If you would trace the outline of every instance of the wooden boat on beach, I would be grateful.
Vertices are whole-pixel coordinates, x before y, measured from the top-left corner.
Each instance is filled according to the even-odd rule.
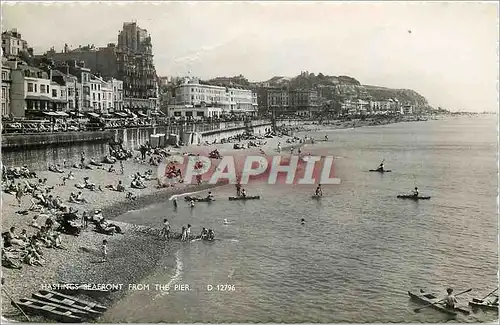
[[[469,307],[470,306],[474,309],[481,309],[487,311],[496,311],[498,314],[499,310],[498,298],[497,296],[495,300],[485,300],[473,298],[469,303]]]
[[[20,301],[16,303],[22,310],[28,314],[33,314],[38,315],[61,322],[68,323],[77,323],[82,322],[82,318],[74,314],[71,309],[69,309],[66,307],[58,305],[35,300],[33,299],[20,299]],[[12,303],[15,307],[14,302]]]
[[[444,301],[441,303],[436,303],[440,301],[434,294],[430,293],[425,293],[422,289],[420,293],[413,293],[409,291],[408,292],[411,300],[429,305],[429,307],[444,313],[450,316],[456,317],[459,312],[467,315],[470,314],[470,311],[464,308],[458,307],[451,309],[444,306]]]
[[[97,315],[101,314],[107,310],[107,308],[98,304],[86,301],[72,297],[59,293],[51,291],[40,290],[39,293],[32,294],[32,297],[36,299],[41,301],[45,301],[59,304],[74,308],[83,310],[87,312],[91,315]]]
[[[244,200],[260,200],[260,196],[241,196],[237,197],[229,197],[229,201]]]

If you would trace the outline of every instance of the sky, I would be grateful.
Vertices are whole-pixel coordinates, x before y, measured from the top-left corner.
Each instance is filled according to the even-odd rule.
[[[73,48],[88,44],[103,46],[112,42],[117,43],[117,36],[124,22],[136,21],[141,28],[146,28],[152,37],[154,60],[158,76],[184,76],[189,74],[205,79],[220,76],[232,76],[242,74],[251,81],[263,81],[275,76],[297,76],[302,70],[317,74],[353,76],[363,84],[415,90],[427,98],[430,104],[455,111],[498,111],[498,51],[499,31],[497,2],[452,2],[446,3],[390,2],[207,2],[65,3],[7,3],[2,0],[2,30],[16,28],[38,55],[53,47],[60,52],[66,43]]]

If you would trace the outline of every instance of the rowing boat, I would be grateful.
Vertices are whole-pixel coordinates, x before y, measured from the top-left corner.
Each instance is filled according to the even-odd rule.
[[[427,200],[431,198],[430,196],[422,196],[406,195],[398,195],[397,198],[405,199],[420,200]]]
[[[376,170],[371,169],[371,170],[368,171],[371,172],[380,172],[378,173],[392,172],[392,170],[380,170],[376,169]]]
[[[238,197],[229,197],[230,202],[231,201],[240,200],[260,200],[260,196],[240,196]]]
[[[445,307],[443,304],[435,302],[441,301],[435,295],[430,293],[426,293],[421,290],[422,294],[416,294],[409,291],[407,292],[412,300],[429,305],[429,307],[454,317],[460,312],[469,315],[470,311],[466,309],[460,307],[456,307],[452,309]]]
[[[312,197],[310,198],[315,199],[321,199],[322,197],[322,195],[312,195]]]
[[[204,198],[187,196],[183,199],[185,199],[185,201],[204,202],[211,202],[215,200],[212,198],[206,197]]]
[[[494,302],[490,300],[490,301],[473,298],[473,300],[469,302],[469,306],[470,306],[474,309],[479,309],[491,311],[496,311],[498,314],[499,308],[499,306],[498,301]]]

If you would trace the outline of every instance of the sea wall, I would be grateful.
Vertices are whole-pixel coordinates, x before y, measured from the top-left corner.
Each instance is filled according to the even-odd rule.
[[[48,164],[54,164],[58,163],[62,165],[65,159],[69,164],[78,161],[82,150],[88,158],[101,158],[108,153],[108,144],[112,137],[112,133],[107,131],[99,131],[95,132],[76,132],[56,133],[34,134],[24,134],[2,135],[2,163],[7,166],[18,166],[27,165],[30,169],[37,170],[46,170]]]

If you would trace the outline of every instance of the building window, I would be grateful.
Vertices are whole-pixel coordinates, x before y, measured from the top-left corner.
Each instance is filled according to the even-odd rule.
[[[52,97],[57,97],[57,90],[56,89],[52,89]]]
[[[6,103],[2,103],[2,114],[3,116],[8,115],[6,109]]]
[[[7,91],[6,87],[2,87],[2,98],[4,101],[7,100],[7,97],[6,93]]]
[[[7,72],[3,71],[2,74],[2,80],[8,80],[7,77]]]
[[[92,98],[93,96],[92,100],[95,101],[95,93],[92,93]]]
[[[68,88],[68,96],[71,97],[73,96],[73,88]]]
[[[64,90],[61,90],[61,97],[64,97]]]
[[[38,86],[35,82],[34,87],[34,92],[38,92]]]
[[[98,85],[98,89],[100,92],[101,89],[101,85]]]
[[[98,93],[98,98],[99,102],[101,99],[101,95],[102,94]]]

